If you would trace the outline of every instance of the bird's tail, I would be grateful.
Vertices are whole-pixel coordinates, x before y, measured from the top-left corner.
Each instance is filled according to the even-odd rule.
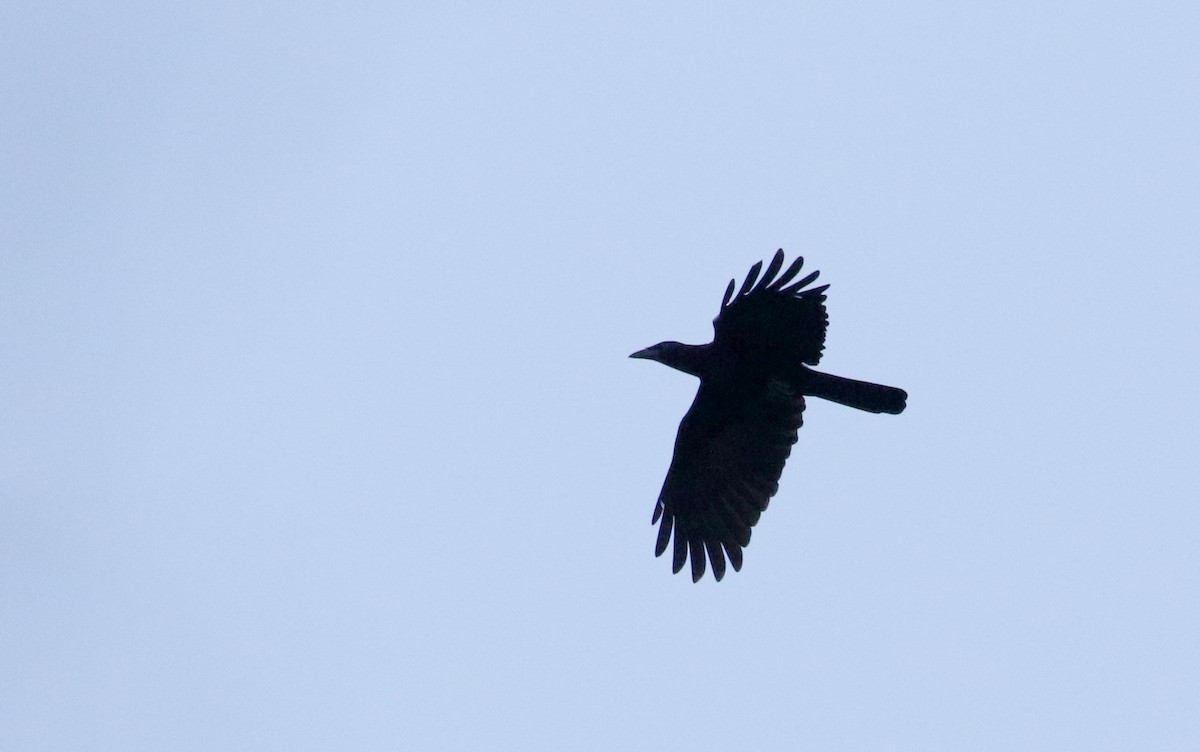
[[[814,371],[809,371],[810,376],[804,393],[868,412],[897,414],[902,412],[906,406],[907,392],[898,388],[860,381]]]

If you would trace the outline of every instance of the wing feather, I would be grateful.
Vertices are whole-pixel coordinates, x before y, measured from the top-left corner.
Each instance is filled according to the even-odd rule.
[[[705,541],[700,538],[689,538],[689,544],[692,578],[693,582],[698,582],[703,576],[706,568],[704,551],[705,549]]]
[[[785,294],[792,294],[810,284],[818,278],[820,273],[819,271],[814,271],[797,282],[781,290]],[[817,294],[828,288],[828,285],[817,289],[806,291],[810,294]]]
[[[655,555],[660,556],[665,551],[670,539],[674,519],[673,515],[664,515],[661,521],[655,549]],[[661,513],[661,507],[656,505],[657,513]]]
[[[784,254],[782,249],[778,249],[768,266],[757,289],[759,290],[766,289],[782,266],[784,259]]]
[[[716,581],[721,581],[725,572],[725,558],[722,549],[722,542],[714,539],[706,539],[704,544],[708,554],[709,561],[711,562],[713,574]]]
[[[675,524],[673,558],[672,569],[673,573],[678,573],[687,559],[688,549],[688,539],[686,534],[684,525]]]
[[[762,267],[763,262],[760,260],[752,266],[741,288],[738,293],[739,296],[744,295],[752,288]],[[731,279],[731,286],[733,282]]]
[[[742,547],[736,543],[723,542],[726,554],[732,567],[736,571],[740,571],[743,562],[742,553]]]
[[[803,266],[804,257],[797,257],[789,267],[769,288],[772,291],[777,291],[781,288],[797,275]]]
[[[735,288],[735,284],[734,280],[730,280],[730,282],[723,297],[722,308],[723,309],[727,306],[731,299]]]

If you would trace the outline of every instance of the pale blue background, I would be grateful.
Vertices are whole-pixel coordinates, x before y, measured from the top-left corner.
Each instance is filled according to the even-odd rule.
[[[1146,1],[1042,3],[424,3],[6,3],[0,15],[0,745],[4,750],[1200,750],[1200,358],[1200,5]],[[827,370],[906,387],[910,410],[892,418],[814,402],[778,495],[754,535],[743,572],[695,586],[652,555],[651,511],[694,380],[627,354],[659,340],[707,341],[725,282],[782,245],[831,282]]]

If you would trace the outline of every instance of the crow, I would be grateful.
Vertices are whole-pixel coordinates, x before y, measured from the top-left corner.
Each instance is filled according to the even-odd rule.
[[[692,582],[700,581],[706,570],[705,552],[718,582],[724,577],[727,557],[734,570],[740,570],[753,527],[779,488],[779,479],[801,425],[806,396],[818,397],[869,412],[899,414],[905,409],[907,394],[901,389],[820,373],[810,368],[821,360],[828,320],[825,305],[827,285],[804,289],[819,277],[817,271],[792,284],[802,267],[804,258],[798,258],[780,275],[785,253],[779,249],[759,280],[763,262],[755,263],[735,296],[735,280],[730,281],[714,323],[714,341],[698,346],[665,341],[634,353],[629,357],[655,361],[700,378],[698,391],[678,430],[673,457],[653,513],[652,524],[660,522],[654,555],[662,556],[674,530],[673,573],[679,573],[690,553]]]

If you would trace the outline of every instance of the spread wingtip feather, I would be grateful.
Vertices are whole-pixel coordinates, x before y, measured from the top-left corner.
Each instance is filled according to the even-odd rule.
[[[662,520],[660,526],[655,548],[655,557],[661,556],[665,551],[670,540],[674,519],[672,515],[666,515]]]
[[[728,305],[733,295],[735,287],[735,280],[731,279],[726,289],[721,306],[722,309]]]
[[[770,290],[775,291],[779,290],[799,273],[803,265],[804,257],[797,257],[785,272],[770,286]]]
[[[760,288],[765,288],[772,282],[782,266],[784,259],[784,252],[780,248],[772,259],[765,272],[759,285]]]
[[[738,293],[739,297],[746,294],[753,286],[764,263],[760,260],[753,265],[749,271],[741,288]]]
[[[703,541],[697,539],[689,541],[689,545],[691,561],[692,582],[698,582],[703,576],[706,568],[705,564],[704,545]]]

